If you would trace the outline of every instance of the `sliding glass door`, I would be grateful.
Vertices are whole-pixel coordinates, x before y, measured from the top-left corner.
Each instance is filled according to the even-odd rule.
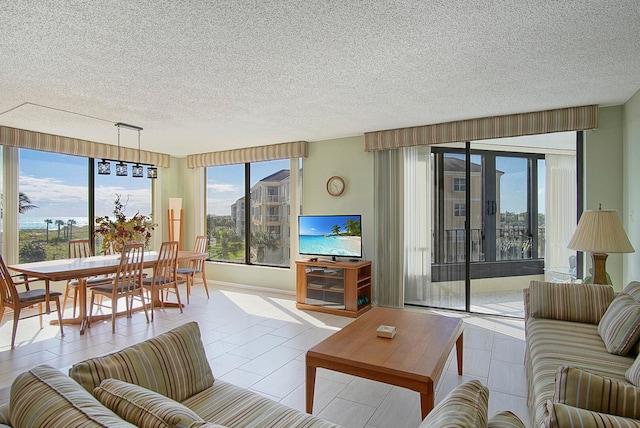
[[[546,249],[547,242],[557,242],[553,264],[563,259],[569,269],[571,254],[558,248],[566,245],[563,230],[575,225],[576,192],[575,153],[576,141],[575,132],[565,136],[561,147],[552,138],[547,147],[539,147],[536,152],[526,152],[512,142],[470,143],[431,147],[430,164],[430,190],[431,271],[430,282],[418,296],[405,286],[405,303],[492,314],[515,316],[523,316],[522,290],[532,281],[548,279],[550,270],[549,253]],[[558,179],[548,181],[547,158],[554,164],[573,165],[563,176],[575,190],[560,188]],[[554,225],[551,237],[545,231],[549,224]],[[550,189],[549,182],[556,184]]]

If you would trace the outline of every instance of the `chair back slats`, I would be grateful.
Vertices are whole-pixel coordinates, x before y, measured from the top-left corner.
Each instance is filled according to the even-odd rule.
[[[0,283],[1,287],[0,294],[0,306],[4,306],[13,307],[14,303],[19,301],[18,292],[16,288],[10,273],[1,255],[0,256]]]
[[[115,289],[117,294],[132,292],[142,286],[144,244],[126,244],[121,253],[120,263],[117,272],[115,281],[116,285]]]
[[[153,278],[153,283],[159,285],[165,285],[176,280],[178,248],[179,242],[177,241],[162,242],[157,261],[154,267]]]
[[[208,249],[208,236],[197,236],[195,240],[193,252],[206,253]],[[205,260],[203,259],[198,259],[193,262],[193,266],[195,270],[201,271],[203,269]]]
[[[90,240],[86,239],[78,239],[69,241],[68,246],[68,258],[82,258],[89,257],[93,256],[93,252],[91,247]]]

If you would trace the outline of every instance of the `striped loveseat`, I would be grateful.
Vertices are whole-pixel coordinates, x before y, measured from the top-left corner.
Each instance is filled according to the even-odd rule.
[[[69,376],[50,366],[39,366],[19,375],[12,384],[9,403],[0,407],[0,426],[29,427],[136,427],[279,427],[330,428],[337,425],[290,408],[257,394],[214,378],[206,357],[198,325],[192,321],[156,337],[108,355],[90,359],[75,365],[69,370]]]
[[[533,281],[524,292],[526,339],[525,363],[528,386],[528,403],[532,427],[555,426],[588,427],[640,427],[640,370],[640,357],[636,359],[640,334],[640,282],[632,282],[620,293],[615,294],[611,286],[602,285],[546,283]]]

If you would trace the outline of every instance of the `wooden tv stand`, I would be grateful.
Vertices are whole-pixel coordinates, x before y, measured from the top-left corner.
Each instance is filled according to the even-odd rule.
[[[336,262],[319,260],[317,261],[301,260],[296,262],[296,308],[305,309],[355,318],[371,309],[372,281],[372,267],[370,261],[360,261],[354,262],[344,261]]]

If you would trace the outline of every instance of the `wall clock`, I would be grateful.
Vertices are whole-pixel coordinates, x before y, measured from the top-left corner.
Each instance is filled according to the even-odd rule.
[[[333,176],[328,179],[326,186],[327,191],[330,195],[335,196],[340,196],[344,192],[345,188],[345,182],[341,177],[337,176]]]

